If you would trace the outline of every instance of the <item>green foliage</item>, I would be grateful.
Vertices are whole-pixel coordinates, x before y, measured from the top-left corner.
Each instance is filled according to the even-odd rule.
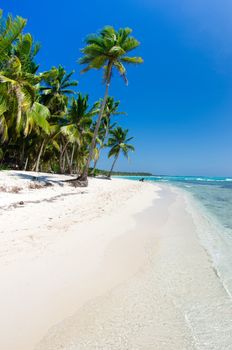
[[[138,40],[131,36],[132,29],[128,28],[120,28],[117,32],[112,26],[106,26],[98,33],[94,34],[90,34],[86,39],[86,45],[81,51],[83,55],[79,61],[81,65],[82,64],[86,65],[82,72],[86,72],[92,69],[104,69],[104,80],[109,82],[112,74],[112,69],[116,69],[125,81],[127,83],[126,71],[125,64],[138,64],[143,63],[143,59],[140,57],[131,57],[126,54],[131,51],[138,47],[140,44]]]
[[[71,76],[73,75],[74,71],[67,74],[64,68],[60,65],[58,68],[54,67],[49,71],[46,72],[41,75],[42,81],[44,82],[44,86],[40,86],[41,95],[41,99],[42,103],[48,107],[50,111],[53,116],[60,116],[65,114],[67,110],[68,100],[68,95],[72,95],[76,92],[70,88],[78,85],[78,82],[75,80],[71,80]]]
[[[0,149],[0,169],[14,168],[19,169],[40,170],[67,173],[66,172],[81,174],[90,160],[99,160],[101,148],[110,147],[109,156],[116,156],[118,150],[123,152],[127,156],[129,150],[133,150],[133,146],[129,145],[126,136],[127,132],[119,127],[115,128],[116,123],[112,123],[112,117],[125,113],[119,111],[120,101],[115,101],[113,97],[106,96],[104,100],[100,100],[90,105],[89,96],[76,92],[77,81],[73,79],[74,71],[67,73],[63,66],[53,67],[45,72],[38,72],[37,54],[41,47],[33,38],[31,34],[23,32],[27,20],[18,16],[14,18],[10,15],[4,17],[0,9]],[[131,57],[126,54],[138,46],[139,42],[131,35],[131,29],[127,28],[116,30],[112,27],[105,27],[99,33],[88,36],[86,40],[86,47],[81,50],[83,55],[79,62],[85,65],[84,71],[94,68],[104,70],[104,78],[106,82],[110,82],[113,68],[117,70],[127,82],[125,64],[133,64],[142,63],[142,59],[138,57]],[[120,131],[123,141],[118,145]],[[100,171],[92,169],[96,175]]]
[[[108,143],[108,147],[110,147],[110,150],[108,156],[109,158],[118,156],[121,151],[126,158],[128,158],[128,155],[129,151],[133,151],[135,150],[133,146],[127,143],[133,139],[133,137],[127,138],[128,130],[128,129],[123,130],[120,126],[116,128],[110,131],[110,137]]]
[[[128,155],[129,151],[135,151],[134,147],[131,144],[127,143],[133,139],[133,137],[128,138],[127,136],[128,132],[128,129],[123,129],[120,127],[116,127],[116,128],[110,131],[110,136],[108,142],[108,147],[110,147],[110,150],[108,154],[108,158],[114,157],[114,160],[110,171],[108,175],[110,177],[111,175],[116,162],[121,152],[122,152],[124,156],[128,159]]]
[[[125,172],[117,171],[113,171],[112,170],[111,175],[116,176],[152,176],[152,174],[151,173],[141,172]],[[100,169],[95,169],[93,174],[92,168],[90,168],[90,174],[94,176],[102,175],[107,176],[108,176],[109,171]]]
[[[87,36],[86,41],[86,46],[81,51],[83,55],[78,62],[85,65],[83,72],[87,72],[92,69],[103,69],[104,73],[105,91],[104,97],[102,101],[98,118],[95,127],[87,161],[81,179],[85,181],[87,178],[89,165],[94,156],[97,139],[107,101],[108,93],[112,75],[114,69],[117,70],[127,84],[127,80],[125,63],[135,64],[139,64],[143,62],[142,57],[133,57],[127,56],[128,53],[140,45],[139,41],[132,36],[131,37],[132,30],[129,28],[121,28],[117,31],[111,26],[106,26],[98,33]]]
[[[6,62],[9,57],[9,54],[11,50],[12,46],[12,45],[17,38],[18,38],[26,24],[26,20],[18,16],[14,19],[13,19],[11,15],[8,15],[6,19],[3,16],[3,12],[4,11],[0,10],[0,66]]]

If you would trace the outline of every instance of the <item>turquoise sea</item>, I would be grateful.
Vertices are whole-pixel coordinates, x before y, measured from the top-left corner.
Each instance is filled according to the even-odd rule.
[[[154,182],[169,183],[176,186],[184,189],[189,192],[204,205],[209,212],[217,218],[224,227],[232,229],[232,177],[217,177],[183,176],[151,176],[147,177],[144,177],[145,181]],[[138,181],[142,176],[128,176],[122,178]]]
[[[216,177],[194,176],[150,176],[148,177],[144,177],[145,181],[171,184],[172,185],[185,190],[195,199],[195,203],[199,206],[202,213],[206,215],[210,224],[209,228],[202,233],[202,238],[205,247],[208,252],[221,279],[230,296],[232,296],[232,177]],[[134,176],[122,177],[124,178],[137,181],[142,177]]]

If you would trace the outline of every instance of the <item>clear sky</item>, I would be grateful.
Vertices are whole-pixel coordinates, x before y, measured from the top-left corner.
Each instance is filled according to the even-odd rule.
[[[121,158],[116,169],[132,171],[149,171],[157,174],[190,175],[232,175],[232,4],[231,0],[121,0],[113,1],[107,0],[84,1],[74,0],[62,1],[54,0],[2,0],[0,6],[6,13],[18,14],[28,19],[27,29],[42,46],[38,59],[41,65],[40,69],[45,70],[54,65],[62,64],[68,70],[76,69],[75,77],[79,82],[78,91],[88,92],[92,102],[103,96],[104,89],[99,71],[80,75],[80,67],[76,63],[80,55],[79,49],[83,46],[83,40],[87,34],[94,32],[106,25],[112,25],[117,28],[128,26],[134,30],[134,35],[141,41],[141,46],[136,53],[144,58],[144,64],[128,69],[129,87],[125,86],[122,80],[115,75],[113,79],[110,94],[121,101],[121,109],[129,114],[119,118],[120,124],[130,129],[130,134],[135,137],[134,142],[136,150],[129,163]],[[105,157],[99,164],[103,169],[110,166]]]

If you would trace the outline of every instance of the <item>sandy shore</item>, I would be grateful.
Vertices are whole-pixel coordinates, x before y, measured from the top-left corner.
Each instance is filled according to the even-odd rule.
[[[23,186],[18,194],[7,193],[7,201],[2,192],[0,245],[0,272],[1,278],[0,301],[0,348],[6,350],[51,350],[55,349],[76,350],[82,349],[143,350],[159,349],[186,350],[198,349],[223,350],[232,349],[232,315],[231,300],[214,270],[210,259],[197,236],[207,225],[206,220],[183,192],[168,186],[118,180],[91,179],[89,189],[76,189],[61,185],[60,178],[51,177],[54,186],[35,190],[28,188],[29,179],[20,176],[20,181],[12,174],[17,186]],[[3,186],[9,185],[9,173],[1,179]],[[25,202],[20,206],[19,201]]]
[[[146,236],[130,237],[124,248],[111,256],[107,256],[107,249],[116,238],[124,235],[135,226],[135,214],[142,211],[151,205],[153,200],[158,197],[159,188],[140,183],[121,180],[114,180],[90,179],[89,187],[83,189],[70,187],[61,181],[66,177],[43,174],[36,180],[36,184],[43,184],[46,180],[54,185],[32,190],[35,183],[32,179],[36,174],[19,172],[2,172],[0,184],[4,192],[0,192],[0,214],[1,218],[0,239],[0,274],[1,278],[0,301],[0,348],[6,350],[31,350],[53,325],[61,321],[72,314],[89,300],[104,293],[134,274],[144,259],[144,251],[139,247],[146,241]],[[102,261],[107,262],[102,269]],[[17,186],[19,193],[14,193]],[[135,249],[130,250],[132,243]],[[121,265],[117,263],[121,258]]]

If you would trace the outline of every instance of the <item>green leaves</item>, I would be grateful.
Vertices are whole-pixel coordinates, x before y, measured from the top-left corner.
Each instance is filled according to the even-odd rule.
[[[120,56],[125,54],[125,52],[122,47],[121,47],[117,45],[113,46],[111,49],[110,47],[109,54],[110,55],[115,56],[119,56],[120,54]]]
[[[62,133],[67,136],[71,143],[77,143],[79,147],[82,146],[88,141],[89,143],[89,138],[91,139],[92,135],[91,128],[92,121],[92,117],[99,111],[94,105],[91,109],[89,106],[88,99],[89,99],[88,95],[84,95],[84,96],[80,93],[78,93],[78,99],[72,99],[70,108],[69,109],[65,123],[67,124],[61,127]]]
[[[45,72],[40,76],[45,85],[40,87],[41,95],[41,102],[47,106],[53,116],[65,115],[67,111],[68,97],[70,95],[74,95],[75,91],[71,89],[67,89],[70,87],[74,87],[78,85],[78,82],[75,80],[71,80],[72,74],[73,76],[74,71],[67,74],[66,70],[60,65],[57,67],[52,67],[50,71]]]
[[[8,53],[10,49],[12,44],[18,37],[22,31],[26,24],[26,20],[18,16],[14,19],[9,14],[6,20],[3,17],[3,13],[1,9],[0,16],[0,61],[6,60],[8,56]]]
[[[123,63],[135,64],[139,64],[143,62],[143,59],[140,57],[133,57],[125,56],[128,52],[136,48],[140,45],[139,41],[130,35],[133,31],[129,28],[121,28],[117,31],[111,26],[106,26],[98,33],[90,35],[86,37],[86,45],[81,51],[83,55],[78,62],[87,66],[81,72],[86,72],[92,69],[104,69],[104,80],[109,83],[112,74],[112,69],[116,69],[120,74],[127,84],[126,71]]]
[[[30,134],[35,128],[39,128],[43,131],[48,135],[50,134],[50,126],[48,120],[47,120],[50,115],[50,113],[47,107],[37,102],[35,102],[30,110],[27,111],[26,116],[26,122],[24,130],[24,135],[26,136]]]
[[[12,54],[20,59],[24,71],[27,71],[28,73],[35,74],[37,71],[39,66],[35,63],[35,57],[40,49],[40,45],[38,43],[34,43],[33,36],[32,38],[31,34],[27,33],[28,34],[20,34],[15,43],[13,46],[13,50]]]
[[[112,156],[117,157],[122,150],[124,156],[128,159],[128,155],[129,151],[133,151],[135,150],[133,146],[127,143],[134,138],[133,137],[127,138],[128,130],[129,129],[123,129],[120,127],[116,127],[116,128],[110,131],[110,137],[108,143],[109,148],[110,146],[110,150],[108,156],[110,159]]]
[[[18,166],[23,169],[25,164],[31,169],[37,168],[41,158],[42,164],[51,167],[55,164],[54,168],[63,171],[74,169],[78,172],[86,170],[90,160],[99,159],[101,148],[110,146],[109,156],[117,157],[121,151],[127,158],[129,151],[133,151],[134,147],[128,143],[132,139],[127,137],[127,130],[117,127],[111,121],[112,117],[124,113],[118,111],[119,102],[108,96],[108,89],[113,70],[117,71],[127,83],[126,70],[125,64],[139,64],[143,62],[141,57],[128,57],[128,52],[139,46],[139,42],[131,35],[132,31],[130,28],[122,28],[117,31],[113,26],[105,26],[100,32],[86,36],[86,46],[81,50],[82,56],[79,61],[84,67],[83,73],[91,69],[104,70],[104,80],[107,84],[105,97],[92,105],[89,104],[89,96],[76,93],[75,88],[79,83],[73,79],[74,71],[67,73],[63,66],[53,67],[48,71],[37,74],[38,66],[35,58],[41,46],[33,40],[31,33],[22,33],[26,23],[24,18],[8,16],[4,18],[0,9],[0,135],[2,160]]]
[[[129,64],[139,64],[143,63],[143,59],[140,57],[130,57],[126,56],[122,58],[121,61]]]

